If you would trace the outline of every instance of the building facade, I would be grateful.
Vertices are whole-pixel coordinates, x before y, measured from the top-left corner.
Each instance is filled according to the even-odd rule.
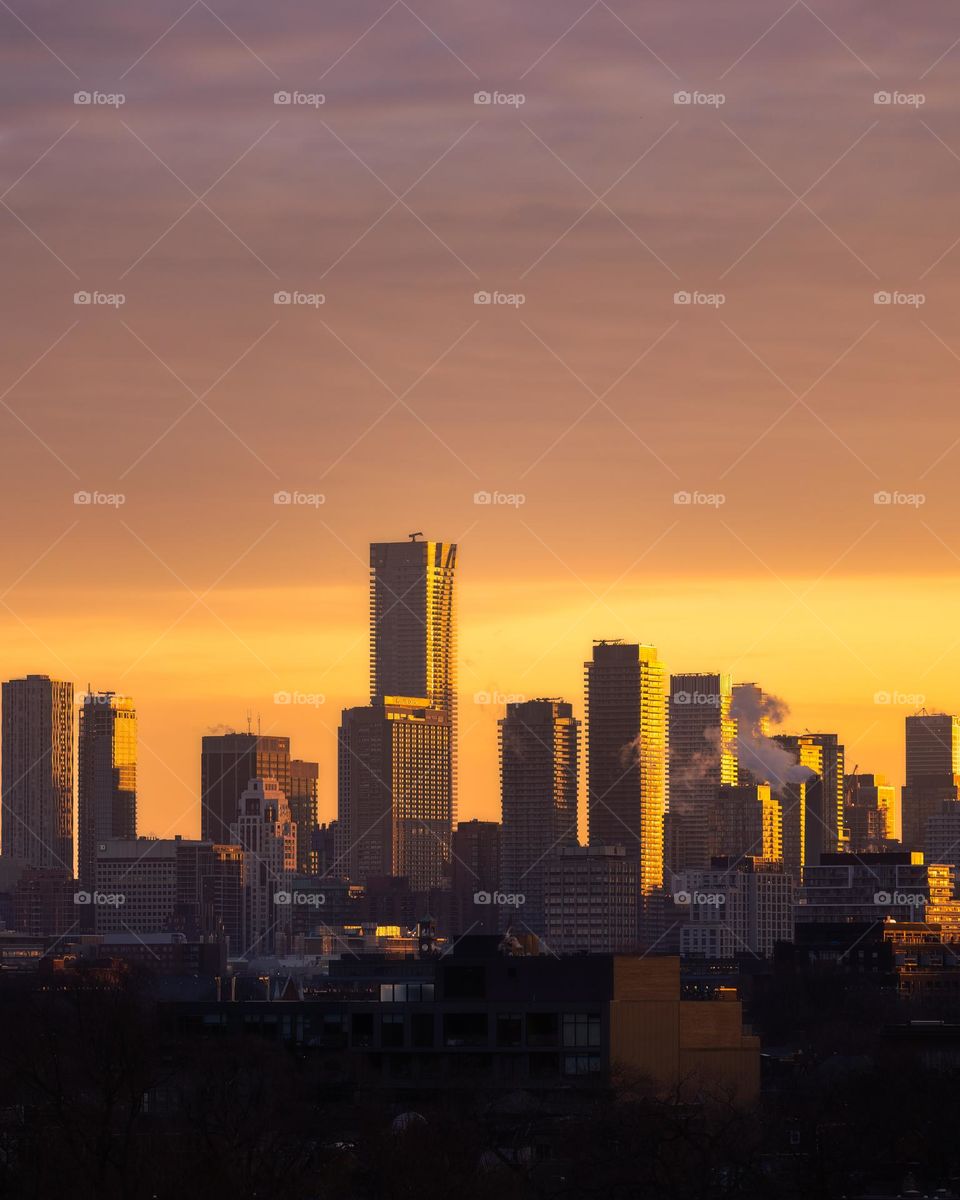
[[[557,954],[626,952],[637,947],[639,889],[638,884],[638,861],[621,845],[609,846],[563,846],[547,857],[543,876],[544,938],[547,947]]]
[[[288,798],[292,818],[297,827],[297,872],[306,875],[316,875],[319,870],[319,852],[316,842],[316,835],[319,828],[319,764],[293,758],[290,762],[291,783]]]
[[[97,845],[107,839],[136,837],[137,717],[133,700],[110,692],[86,693],[79,719],[78,758],[78,879],[87,891],[95,886]]]
[[[242,924],[241,951],[244,957],[264,956],[287,948],[292,921],[292,888],[296,867],[297,833],[286,797],[274,779],[252,778],[241,796],[238,816],[232,827],[231,842],[242,850]]]
[[[252,778],[272,778],[287,797],[291,791],[290,737],[264,736],[250,732],[232,732],[202,737],[201,762],[201,839],[227,845],[231,840],[230,830],[238,815],[241,797]]]

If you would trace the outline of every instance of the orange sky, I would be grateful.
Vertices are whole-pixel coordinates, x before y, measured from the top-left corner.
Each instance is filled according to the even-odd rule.
[[[852,764],[902,780],[902,719],[922,696],[929,708],[957,709],[960,419],[957,415],[960,135],[956,6],[935,0],[923,5],[690,0],[653,11],[637,2],[461,5],[347,0],[309,11],[291,1],[113,6],[94,0],[82,10],[59,1],[0,13],[0,442],[4,543],[0,648],[3,677],[38,671],[133,694],[140,710],[142,830],[197,832],[200,735],[260,712],[264,731],[292,734],[297,754],[321,759],[323,817],[335,811],[334,744],[340,706],[364,701],[366,685],[366,544],[416,531],[460,543],[461,813],[496,814],[496,706],[474,704],[475,692],[566,696],[582,709],[582,664],[594,636],[653,641],[671,669],[730,671],[787,699],[792,727],[839,731]],[[324,693],[323,705],[275,706],[276,691]],[[274,505],[281,490],[324,494],[321,507]],[[274,104],[280,90],[324,93],[323,106]],[[75,491],[123,494],[123,506],[73,504]],[[123,106],[74,104],[76,91],[124,94]],[[324,294],[322,306],[274,304],[275,291]],[[475,91],[523,94],[522,106],[474,104]],[[123,294],[123,306],[74,304],[76,291]],[[474,504],[476,491],[522,494],[522,506]],[[476,291],[523,295],[521,306],[474,304]],[[722,494],[722,506],[675,504],[675,492]],[[723,105],[674,103],[677,90],[724,96]],[[723,296],[723,304],[675,304],[676,291]],[[922,503],[875,504],[875,492],[922,496]],[[924,302],[876,304],[877,291]]]

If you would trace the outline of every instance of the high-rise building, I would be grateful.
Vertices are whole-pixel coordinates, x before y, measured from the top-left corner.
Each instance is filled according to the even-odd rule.
[[[580,728],[569,703],[555,699],[538,699],[508,704],[506,716],[499,721],[502,823],[500,885],[504,894],[525,896],[521,911],[502,915],[503,922],[524,926],[536,934],[544,933],[543,880],[546,858],[561,845],[577,845],[578,737]]]
[[[223,844],[231,842],[230,828],[237,818],[241,797],[252,778],[270,778],[275,780],[286,797],[291,788],[290,741],[289,737],[263,736],[249,732],[233,732],[224,734],[204,736],[202,740],[201,765],[201,839]]]
[[[960,716],[922,712],[905,718],[906,766],[901,808],[902,826],[902,841],[906,849],[920,850],[924,843],[928,818],[940,811],[943,802],[960,800]]]
[[[637,943],[639,890],[638,885],[638,860],[629,854],[623,845],[601,846],[569,846],[560,847],[546,858],[543,871],[544,937],[547,948],[555,954],[592,953],[616,953],[636,949]]]
[[[319,853],[315,841],[315,835],[319,827],[319,793],[318,789],[319,767],[317,763],[292,758],[290,762],[290,790],[288,796],[292,818],[297,827],[297,873],[314,876],[319,871]]]
[[[231,842],[242,850],[242,955],[248,958],[268,955],[287,948],[291,925],[293,880],[296,869],[296,830],[285,795],[274,779],[252,778],[241,795],[238,815],[232,827]]]
[[[456,544],[416,540],[413,534],[410,541],[395,543],[372,543],[370,549],[370,679],[372,704],[383,703],[388,696],[426,698],[430,707],[441,710],[455,727],[456,709],[456,637],[455,592]]]
[[[588,837],[590,846],[623,845],[627,855],[638,863],[638,880],[642,898],[663,886],[664,820],[668,797],[667,718],[667,678],[665,668],[654,647],[602,641],[595,643],[591,660],[585,664],[587,724]]]
[[[333,874],[346,876],[356,883],[383,876],[406,876],[414,892],[439,887],[447,876],[453,822],[450,774],[452,762],[450,752],[451,727],[446,715],[423,698],[387,696],[383,703],[343,710],[338,747],[338,781],[337,862]]]
[[[32,675],[2,683],[2,771],[0,777],[2,792],[2,855],[20,860],[30,867],[62,869],[73,876],[73,820],[74,684],[39,675]]]
[[[733,689],[728,675],[694,673],[671,676],[669,714],[669,744],[670,748],[669,799],[673,841],[671,870],[707,869],[714,850],[715,811],[720,787],[738,783],[738,767],[734,749],[736,725],[730,714]]]
[[[894,848],[893,823],[895,795],[893,786],[888,784],[884,775],[859,773],[845,775],[845,827],[849,838],[848,849],[851,853],[881,853]],[[927,861],[942,861],[939,859],[931,859]]]
[[[805,787],[805,839],[804,858],[807,865],[819,864],[821,854],[838,852],[846,847],[845,811],[845,752],[836,734],[806,734],[800,735],[776,735],[776,741],[792,752],[798,764],[807,768],[810,774]]]
[[[501,826],[495,821],[470,820],[460,821],[453,834],[451,854],[452,889],[457,906],[455,932],[462,933],[469,927],[472,933],[496,933],[498,928],[498,913],[495,906],[484,901],[500,891]]]
[[[724,785],[719,789],[716,813],[715,838],[718,856],[724,857],[734,864],[746,858],[767,862],[783,862],[783,823],[780,803],[771,796],[771,789],[768,784],[736,785]]]
[[[228,937],[232,952],[239,952],[241,933],[240,903],[241,853],[237,845],[220,845],[178,837],[167,839],[139,837],[107,839],[98,844],[94,868],[94,887],[77,893],[79,903],[92,908],[97,933],[154,934],[176,932],[192,937],[215,935],[221,931]]]
[[[78,760],[78,878],[87,891],[95,886],[95,864],[98,844],[108,839],[136,837],[137,718],[133,700],[110,692],[89,693],[85,695],[79,719]]]
[[[689,919],[680,929],[680,955],[686,958],[729,959],[746,952],[761,958],[770,958],[778,941],[791,941],[793,936],[794,880],[784,871],[783,864],[746,856],[735,862],[721,858],[714,859],[709,871],[683,872],[677,880],[682,889],[678,894],[689,911]]]
[[[954,867],[956,880],[960,882],[960,800],[944,800],[937,811],[931,813],[927,819],[922,850],[924,861],[941,864],[949,864]]]
[[[926,904],[949,901],[953,897],[954,869],[950,864],[926,864],[920,852],[898,851],[874,854],[824,853],[818,863],[806,865],[795,911],[796,924],[882,922],[889,918],[897,922],[922,921]]]

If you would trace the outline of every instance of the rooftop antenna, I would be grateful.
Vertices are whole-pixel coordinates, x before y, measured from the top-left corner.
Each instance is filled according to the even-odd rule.
[[[258,739],[261,735],[261,715],[258,711],[257,721],[258,729]]]
[[[415,542],[418,537],[424,537],[422,531],[416,531],[418,532],[409,533],[408,536],[411,541]]]
[[[246,714],[247,724],[247,730],[248,734],[252,733],[252,712],[248,709]]]

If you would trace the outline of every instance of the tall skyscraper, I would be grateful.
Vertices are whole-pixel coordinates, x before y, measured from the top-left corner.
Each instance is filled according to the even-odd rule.
[[[960,717],[948,714],[930,714],[922,712],[905,718],[905,738],[906,758],[905,785],[902,790],[902,839],[904,847],[911,850],[921,850],[924,844],[928,819],[940,812],[944,801],[960,800]]]
[[[603,641],[594,644],[592,660],[585,664],[587,722],[588,837],[590,846],[623,845],[628,856],[638,863],[639,892],[646,897],[663,884],[664,820],[668,796],[667,719],[667,675],[654,647]]]
[[[315,834],[319,827],[319,795],[318,791],[319,767],[317,763],[294,759],[290,763],[290,790],[288,796],[292,818],[297,827],[297,871],[301,874],[318,874],[319,853],[315,843]]]
[[[893,848],[893,825],[895,794],[893,786],[888,784],[883,774],[850,774],[845,777],[845,825],[849,838],[848,850],[852,853],[882,853]],[[940,859],[927,859],[936,862]]]
[[[448,778],[451,791],[451,813],[456,814],[457,664],[455,575],[457,552],[456,544],[417,540],[413,534],[407,542],[370,544],[370,684],[371,704],[383,704],[387,697],[424,699],[443,714],[450,725]]]
[[[110,692],[87,693],[80,711],[78,750],[78,877],[84,889],[91,890],[95,887],[97,845],[108,839],[136,837],[137,718],[133,700]]]
[[[670,768],[669,773],[669,808],[674,835],[673,861],[669,863],[671,870],[708,869],[714,848],[716,807],[720,786],[738,783],[738,768],[734,748],[736,725],[730,714],[732,695],[731,679],[728,675],[692,673],[672,676],[669,713]]]
[[[724,785],[719,790],[717,806],[716,841],[716,855],[728,859],[732,865],[749,858],[767,862],[783,863],[783,830],[781,804],[771,796],[770,784],[755,784]]]
[[[580,728],[569,703],[552,698],[507,704],[507,715],[499,721],[502,819],[501,846],[501,889],[505,894],[524,895],[524,905],[504,916],[502,922],[525,926],[538,935],[544,933],[543,881],[547,857],[562,845],[577,845],[578,735]]]
[[[338,848],[334,874],[347,876],[358,884],[376,876],[406,876],[414,892],[439,887],[446,875],[452,835],[450,725],[446,715],[423,698],[386,696],[383,703],[343,710],[339,735],[338,758]]]
[[[232,827],[231,843],[240,846],[242,853],[242,954],[248,958],[271,954],[286,948],[291,926],[293,876],[296,869],[296,830],[285,795],[274,779],[253,778],[241,795],[238,814]]]
[[[231,840],[230,830],[238,815],[240,799],[252,778],[269,778],[275,780],[286,797],[291,788],[290,741],[289,737],[263,736],[250,732],[234,732],[225,734],[204,736],[202,740],[201,765],[201,839],[227,845]]]
[[[62,869],[73,876],[73,810],[74,684],[52,680],[48,676],[32,675],[2,684],[2,771],[0,777],[2,792],[2,855],[18,859],[30,867]]]
[[[800,735],[777,735],[775,739],[779,744],[793,753],[798,764],[805,767],[812,773],[805,785],[805,842],[804,859],[806,867],[818,865],[821,854],[841,852],[847,845],[845,826],[845,751],[836,734],[806,734]]]
[[[498,914],[494,906],[477,902],[478,897],[482,899],[500,890],[501,830],[499,823],[492,821],[471,820],[460,821],[453,834],[451,854],[452,890],[456,906],[454,931],[461,933],[470,928],[471,932],[492,934],[498,931]]]

